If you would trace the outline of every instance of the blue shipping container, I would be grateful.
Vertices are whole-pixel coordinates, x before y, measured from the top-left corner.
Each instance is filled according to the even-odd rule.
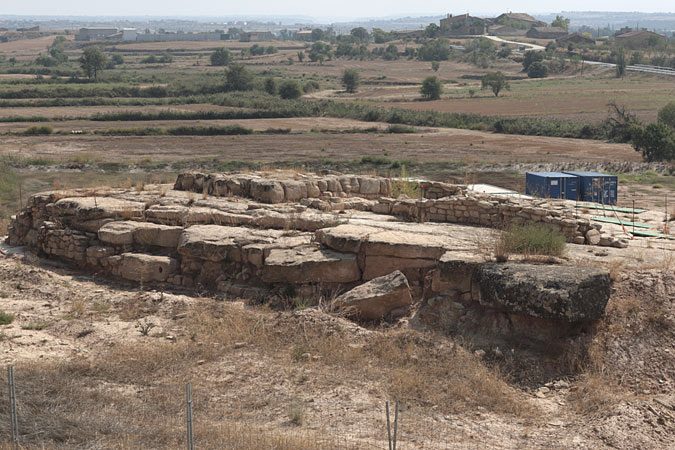
[[[537,197],[559,199],[578,200],[578,177],[564,173],[558,172],[526,172],[526,194]]]
[[[616,205],[618,197],[618,179],[616,176],[604,174],[596,172],[564,172],[568,174],[579,177],[579,200],[584,201],[612,205]]]

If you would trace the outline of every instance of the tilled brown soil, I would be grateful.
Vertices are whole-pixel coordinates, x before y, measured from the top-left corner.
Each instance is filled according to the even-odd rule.
[[[266,162],[315,160],[321,158],[336,160],[359,159],[365,155],[384,156],[392,160],[409,160],[424,162],[503,163],[606,162],[640,162],[642,157],[629,145],[605,143],[600,141],[499,134],[467,130],[449,129],[434,129],[434,132],[409,134],[337,134],[313,133],[297,135],[197,136],[151,136],[147,137],[63,136],[29,137],[7,136],[0,141],[0,155],[28,158],[38,157],[71,159],[84,154],[107,161],[127,161],[148,158],[155,160],[182,160],[207,157],[234,160]],[[321,128],[321,120],[316,119],[316,126]]]

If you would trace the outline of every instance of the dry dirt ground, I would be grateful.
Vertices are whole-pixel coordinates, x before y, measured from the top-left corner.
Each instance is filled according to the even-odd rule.
[[[70,159],[84,154],[107,161],[133,161],[145,158],[156,160],[176,160],[213,157],[228,160],[256,161],[260,162],[303,161],[320,158],[336,160],[349,160],[367,155],[388,157],[393,160],[407,159],[422,162],[505,163],[607,162],[641,162],[641,156],[627,144],[614,144],[597,141],[500,134],[468,130],[434,128],[430,133],[400,134],[337,134],[313,133],[298,135],[198,136],[107,137],[86,135],[33,137],[5,136],[0,143],[0,155],[24,158],[59,158]],[[321,128],[322,118],[301,120],[306,126]],[[254,120],[247,120],[242,124],[254,124]],[[283,123],[294,123],[290,118]],[[370,122],[368,126],[378,125]]]
[[[162,292],[157,285],[137,286],[99,277],[3,249],[0,258],[0,309],[14,316],[12,324],[0,326],[0,356],[2,363],[15,365],[21,441],[29,447],[176,448],[184,445],[184,382],[192,381],[197,448],[386,448],[384,401],[401,399],[399,449],[486,448],[668,448],[675,438],[675,410],[671,409],[675,370],[675,280],[671,272],[656,270],[617,273],[607,318],[602,320],[595,335],[585,337],[589,356],[576,362],[578,374],[528,385],[513,381],[528,362],[520,359],[520,348],[509,351],[503,361],[495,358],[489,346],[483,358],[474,355],[472,344],[458,337],[411,331],[404,321],[394,326],[363,327],[315,309],[272,311],[240,299],[224,299],[190,291]],[[8,424],[0,420],[1,436],[8,437]],[[2,417],[7,417],[7,402],[1,403]],[[154,325],[145,336],[141,329],[150,323]]]
[[[613,102],[626,106],[629,111],[637,114],[640,119],[646,121],[654,121],[658,110],[675,98],[675,88],[670,77],[662,77],[640,74],[628,75],[624,81],[605,74],[598,77],[540,81],[524,80],[511,83],[512,91],[503,91],[497,99],[488,91],[481,91],[479,82],[471,82],[468,88],[449,84],[445,96],[441,100],[429,102],[411,101],[392,101],[413,97],[419,97],[419,88],[413,87],[397,90],[395,94],[380,88],[364,88],[356,97],[375,101],[378,106],[395,107],[416,110],[425,110],[519,117],[547,117],[578,122],[600,122],[608,116],[608,103]],[[476,91],[475,98],[471,98],[467,91],[470,87]]]

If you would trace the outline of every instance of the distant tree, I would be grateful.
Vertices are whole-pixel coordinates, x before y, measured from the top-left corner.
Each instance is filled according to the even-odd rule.
[[[299,51],[297,54],[298,61],[302,63],[305,57],[305,55],[304,51]]]
[[[424,32],[424,36],[428,38],[435,38],[439,35],[440,31],[440,27],[434,23],[430,23],[426,28]]]
[[[279,87],[279,94],[281,98],[286,99],[296,99],[302,96],[303,92],[302,88],[299,82],[295,80],[285,80]]]
[[[61,64],[67,62],[68,59],[65,53],[64,45],[66,41],[65,37],[60,35],[55,38],[51,46],[48,48],[49,54],[55,61],[56,64]]]
[[[550,26],[563,28],[568,31],[570,23],[570,19],[566,18],[562,17],[564,16],[557,15],[555,20],[554,20]]]
[[[428,61],[441,61],[448,60],[452,52],[449,41],[443,38],[426,41],[417,51],[417,56],[419,60]]]
[[[80,65],[88,78],[96,80],[100,71],[105,67],[107,58],[100,48],[94,46],[85,48],[83,55],[80,57],[79,61]]]
[[[439,100],[442,93],[442,85],[439,79],[435,76],[427,76],[423,81],[420,91],[424,99],[429,100]]]
[[[503,73],[498,71],[486,74],[481,80],[482,89],[490,88],[497,98],[500,92],[505,89],[510,89],[510,86],[506,78]]]
[[[277,47],[270,45],[265,50],[265,54],[274,54],[278,52],[278,51]]]
[[[379,28],[373,28],[372,31],[372,35],[375,43],[380,44],[387,42],[392,39],[391,38],[391,34],[386,32],[383,30]]]
[[[277,92],[277,84],[276,80],[272,77],[269,77],[265,79],[264,88],[267,93],[271,95],[275,95]]]
[[[635,150],[641,152],[644,158],[647,162],[660,161],[671,161],[675,159],[675,130],[662,122],[652,123],[645,126],[635,126],[632,132],[632,140]]]
[[[399,58],[399,51],[398,47],[394,44],[389,44],[386,48],[384,52],[383,57],[384,59],[389,61],[394,60],[398,60]]]
[[[360,78],[359,74],[356,70],[352,69],[345,69],[342,76],[342,83],[345,88],[346,92],[353,93],[357,90],[360,83]]]
[[[124,64],[124,59],[122,55],[116,53],[112,55],[111,60],[114,65],[119,65]]]
[[[440,66],[440,62],[438,61],[432,61],[431,63],[431,67],[434,72],[437,72],[439,70]]]
[[[659,37],[652,35],[648,37],[647,41],[647,45],[650,47],[654,47],[658,45],[660,41]]]
[[[512,53],[512,49],[507,46],[503,47],[498,51],[497,56],[500,58],[505,58],[509,57]]]
[[[624,49],[620,47],[616,53],[616,66],[615,64],[616,72],[616,78],[624,78],[626,70],[626,58]]]
[[[316,28],[312,30],[311,37],[312,41],[322,41],[326,39],[326,35],[325,31],[319,28]]]
[[[672,101],[667,104],[659,111],[658,116],[658,122],[662,123],[670,127],[675,131],[675,101]]]
[[[226,38],[229,40],[238,40],[240,39],[243,32],[243,30],[239,28],[233,27],[229,28],[226,34]]]
[[[570,61],[574,64],[575,68],[576,71],[582,62],[582,59],[580,55],[574,55],[570,57]]]
[[[352,36],[360,42],[368,42],[370,37],[370,36],[367,30],[363,27],[359,27],[352,29],[350,32],[351,36]]]
[[[331,50],[331,46],[323,42],[315,42],[312,46],[310,50],[309,57],[312,62],[318,61],[321,65],[324,60],[330,58],[332,55]]]
[[[250,90],[252,87],[253,75],[241,64],[230,64],[226,74],[226,89],[229,91],[243,91]]]
[[[531,64],[538,61],[543,61],[544,57],[544,52],[531,50],[525,52],[523,61],[522,63],[524,71],[527,72]]]
[[[630,60],[630,65],[635,65],[644,63],[643,62],[643,55],[640,51],[636,51],[631,53]]]
[[[228,49],[224,48],[217,48],[210,56],[210,61],[212,66],[225,66],[229,65],[232,59],[232,54]]]
[[[549,72],[547,65],[539,61],[537,61],[529,66],[527,73],[529,78],[545,78],[548,76]]]

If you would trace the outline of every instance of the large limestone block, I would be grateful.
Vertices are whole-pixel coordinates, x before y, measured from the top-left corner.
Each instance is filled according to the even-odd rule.
[[[101,242],[113,245],[127,245],[154,246],[170,248],[176,248],[183,230],[182,227],[163,225],[145,222],[122,221],[108,223],[99,229],[98,235]]]
[[[271,283],[305,284],[312,283],[350,283],[360,280],[361,275],[355,255],[339,253],[334,251],[310,246],[288,249],[272,249],[265,259],[262,276],[264,282]]]
[[[293,181],[291,180],[287,181],[285,180],[280,183],[283,187],[284,193],[284,197],[286,202],[296,202],[304,198],[308,198],[307,188],[307,184],[303,181]]]
[[[334,227],[321,229],[315,232],[317,241],[328,247],[341,252],[356,253],[360,251],[362,243],[367,240],[369,235],[381,231],[373,227],[345,224]]]
[[[251,197],[255,200],[265,203],[275,204],[284,202],[285,194],[283,186],[278,181],[266,180],[261,179],[259,180],[251,180]]]
[[[335,302],[336,306],[351,315],[366,320],[375,320],[386,318],[395,310],[412,305],[412,297],[408,281],[401,271],[396,271],[384,276],[376,278],[357,287],[338,297]]]
[[[572,322],[598,319],[604,315],[606,305],[610,296],[610,279],[607,271],[595,268],[572,266],[544,265],[509,263],[502,264],[494,263],[487,263],[480,266],[475,273],[478,290],[478,300],[483,305],[513,313],[548,319],[554,319]]]
[[[160,282],[164,281],[178,269],[179,265],[176,260],[167,256],[158,256],[136,253],[125,253],[119,256],[114,256],[109,258],[113,264],[113,273],[125,279],[144,282],[156,281]]]
[[[129,218],[142,216],[145,209],[144,203],[130,201],[107,197],[77,197],[75,198],[66,198],[59,200],[49,207],[51,214],[55,216],[74,216],[80,221],[87,221],[112,217],[118,217]]]
[[[178,251],[182,256],[190,258],[218,262],[228,259],[228,255],[241,257],[241,248],[253,243],[273,243],[283,232],[276,230],[253,230],[248,228],[213,225],[194,225],[184,230],[178,243]]]
[[[443,245],[443,239],[439,237],[429,234],[404,231],[381,231],[369,235],[365,247],[365,254],[375,256],[390,256],[400,258],[409,258],[438,259],[444,254],[446,250]]]
[[[360,178],[359,182],[360,186],[360,194],[367,195],[379,195],[380,191],[380,179],[368,178],[363,177],[365,178]]]

